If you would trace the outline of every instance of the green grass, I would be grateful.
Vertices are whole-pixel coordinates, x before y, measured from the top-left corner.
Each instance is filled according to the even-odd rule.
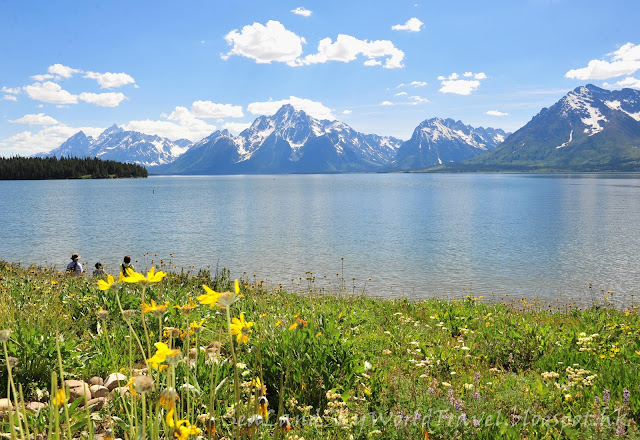
[[[374,299],[345,292],[328,295],[312,290],[303,295],[265,288],[258,280],[240,280],[243,297],[230,307],[231,318],[244,314],[247,321],[254,322],[248,342],[230,345],[225,310],[199,305],[187,313],[176,307],[197,303],[205,284],[217,291],[234,290],[226,270],[213,279],[209,273],[174,273],[144,291],[135,283],[118,290],[97,290],[95,280],[72,277],[47,269],[0,262],[0,328],[13,330],[7,345],[9,355],[19,359],[12,376],[28,401],[51,392],[52,373],[62,370],[66,378],[86,379],[118,370],[129,375],[156,351],[147,352],[145,325],[152,345],[160,339],[183,354],[183,359],[163,372],[153,371],[154,387],[145,397],[147,416],[145,431],[150,438],[171,438],[173,429],[166,425],[167,410],[157,404],[162,390],[174,384],[180,397],[175,414],[205,431],[204,417],[215,416],[217,437],[334,439],[405,438],[443,438],[639,438],[640,394],[640,322],[637,308],[617,310],[606,306],[606,291],[597,296],[603,301],[586,310],[571,308],[554,309],[538,301],[521,300],[497,304],[470,297],[460,301],[433,299],[419,301]],[[133,438],[141,427],[141,397],[113,400],[91,419],[94,433],[111,428],[117,437]],[[257,412],[256,377],[266,386],[271,413],[267,424],[252,431],[228,418],[237,402],[237,415],[248,417]],[[75,436],[90,427],[83,409],[74,407],[68,425],[62,413],[59,418],[61,437],[71,429]],[[47,430],[56,411],[49,409],[42,413],[27,415],[32,433]],[[212,363],[204,350],[187,367],[188,349],[207,346],[214,342],[221,343],[221,355]],[[160,318],[140,312],[144,294],[144,301],[170,306]],[[282,434],[275,424],[282,414],[289,414],[292,431]],[[125,309],[137,310],[130,330],[117,302]],[[7,369],[0,369],[0,394],[7,395]],[[202,331],[187,335],[189,324],[204,319]],[[104,322],[96,317],[100,308],[110,313]],[[0,430],[10,432],[6,417],[0,420]],[[180,387],[188,382],[198,392],[189,393]],[[234,369],[231,353],[235,352],[240,367]],[[239,380],[237,391],[233,385],[236,370]],[[59,349],[63,368],[57,363]]]

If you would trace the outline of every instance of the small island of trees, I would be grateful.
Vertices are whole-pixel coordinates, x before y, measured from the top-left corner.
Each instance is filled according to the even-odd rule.
[[[80,179],[127,178],[148,177],[148,172],[143,166],[109,160],[102,160],[98,158],[78,158],[72,157],[64,158],[48,157],[44,158],[32,157],[21,157],[17,156],[9,158],[0,158],[0,180],[35,180],[58,179]]]

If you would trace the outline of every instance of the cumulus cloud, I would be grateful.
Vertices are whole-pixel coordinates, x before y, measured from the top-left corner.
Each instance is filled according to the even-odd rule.
[[[117,107],[126,97],[124,94],[117,92],[99,93],[101,94],[82,92],[78,97],[80,100],[97,105],[103,107]]]
[[[229,130],[232,134],[237,134],[250,127],[251,123],[230,122],[226,122],[223,126],[223,128]]]
[[[388,101],[383,101],[379,104],[382,106],[390,106],[395,105],[392,102]]]
[[[186,107],[178,106],[168,115],[162,115],[163,120],[136,120],[132,121],[122,126],[126,130],[138,131],[146,134],[155,135],[168,138],[172,140],[187,139],[194,141],[200,140],[212,133],[216,129],[216,125],[211,125],[204,121],[195,117]]]
[[[15,135],[0,141],[0,155],[8,156],[13,155],[20,155],[27,156],[42,152],[47,152],[59,146],[70,137],[80,131],[82,131],[89,136],[98,136],[105,128],[87,127],[70,127],[60,123],[56,125],[46,126],[39,131],[34,132],[30,131],[24,131]]]
[[[477,73],[465,72],[462,76],[466,78],[475,78],[473,79],[459,79],[461,76],[454,72],[447,77],[439,76],[438,79],[441,83],[442,87],[438,90],[443,93],[450,93],[462,95],[468,95],[475,91],[480,85],[480,81],[487,78],[486,74],[482,72]]]
[[[12,101],[17,101],[17,97],[13,95],[4,95],[3,99],[5,100]]]
[[[631,75],[640,69],[640,45],[635,45],[632,43],[628,42],[615,51],[607,55],[608,60],[591,60],[586,67],[569,70],[565,75],[566,78],[583,80],[602,80],[625,75]]]
[[[306,56],[303,60],[303,64],[309,64],[324,63],[328,61],[333,61],[350,62],[355,60],[360,54],[369,59],[365,63],[378,60],[376,58],[384,58],[384,67],[390,69],[403,67],[404,52],[394,46],[392,42],[388,40],[377,40],[373,41],[361,40],[349,35],[339,34],[334,43],[330,38],[326,38],[320,41],[317,49],[319,53]]]
[[[352,114],[352,111],[348,109],[347,109],[343,111],[342,114],[347,115]]]
[[[612,84],[605,82],[602,86],[609,88],[631,88],[640,89],[640,79],[636,79],[635,77],[630,76],[623,79]]]
[[[32,79],[36,81],[41,82],[45,81],[49,79],[54,79],[54,75],[46,74],[42,74],[40,75],[34,75],[30,77]]]
[[[308,17],[312,15],[312,11],[307,9],[303,7],[298,7],[295,9],[291,10],[291,12],[297,15]]]
[[[429,83],[422,81],[412,81],[409,85],[413,86],[414,87],[422,87],[427,85]]]
[[[282,62],[291,65],[298,65],[298,59],[302,53],[302,45],[306,43],[305,39],[288,30],[279,21],[269,20],[265,26],[257,22],[251,25],[244,26],[241,31],[233,30],[226,35],[225,39],[232,49],[227,53],[220,56],[226,60],[232,55],[238,55],[253,59],[258,63]]]
[[[115,88],[130,84],[135,84],[134,78],[129,75],[125,73],[114,73],[108,72],[104,73],[92,72],[86,72],[86,74],[82,77],[96,80],[102,89],[108,89]]]
[[[334,120],[336,119],[331,110],[320,102],[314,101],[307,99],[290,96],[291,98],[277,101],[254,102],[248,105],[246,109],[253,114],[262,115],[272,115],[276,113],[279,108],[288,103],[298,110],[302,110],[310,116],[317,119],[326,120]]]
[[[413,17],[408,20],[405,24],[398,24],[391,27],[392,30],[404,31],[415,32],[419,32],[424,23],[417,18]]]
[[[5,93],[12,94],[16,94],[20,93],[20,89],[19,87],[15,88],[9,88],[5,86],[4,85],[0,91],[1,91]]]
[[[36,83],[24,87],[24,90],[31,99],[54,104],[76,104],[78,101],[78,97],[63,89],[59,84],[49,81],[42,83]]]
[[[508,113],[503,112],[496,110],[489,110],[491,111],[487,111],[486,114],[492,116],[508,116]]]
[[[72,68],[61,64],[55,64],[48,67],[48,73],[62,78],[67,79],[71,78],[75,73],[81,73],[81,70]]]
[[[49,125],[58,124],[57,120],[43,113],[36,114],[28,114],[18,119],[14,120],[9,120],[10,123],[16,123],[32,125]]]
[[[228,117],[239,118],[244,116],[242,109],[242,106],[236,106],[229,104],[224,104],[214,103],[210,101],[205,101],[199,100],[192,103],[191,111],[196,118],[212,119],[213,118],[224,118]]]
[[[366,66],[377,66],[382,65],[382,62],[374,59],[368,59],[370,60],[366,60],[363,64]]]

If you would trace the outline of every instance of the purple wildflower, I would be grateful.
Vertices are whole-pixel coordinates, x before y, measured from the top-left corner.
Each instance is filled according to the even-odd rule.
[[[478,427],[480,424],[480,420],[479,420],[474,417],[472,421],[474,427]]]
[[[480,373],[478,372],[476,372],[473,379],[476,382],[478,382],[480,378]]]
[[[513,362],[514,357],[512,352],[511,354],[510,352],[509,357],[509,362]]]
[[[480,400],[480,396],[481,397],[479,392],[477,391],[476,390],[473,396],[474,400]]]
[[[608,405],[611,397],[610,396],[610,391],[609,389],[605,389],[603,393],[603,403],[606,405]]]
[[[462,400],[458,399],[457,401],[456,399],[454,406],[456,411],[461,411],[463,407]]]
[[[599,406],[600,404],[600,399],[597,395],[594,400],[595,404]]]
[[[429,386],[427,391],[431,394],[433,394],[435,392],[434,388],[430,387]]]
[[[618,423],[616,433],[618,435],[622,435],[624,434],[626,430],[625,429],[625,425],[622,423]]]
[[[628,405],[630,400],[630,396],[631,394],[629,390],[625,388],[623,392],[623,404]]]
[[[459,420],[464,422],[468,420],[466,413],[463,412],[459,417]]]

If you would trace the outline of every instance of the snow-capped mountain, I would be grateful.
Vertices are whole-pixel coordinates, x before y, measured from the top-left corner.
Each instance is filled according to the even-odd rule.
[[[200,174],[279,173],[292,173],[370,171],[380,169],[392,161],[402,141],[396,138],[358,133],[343,122],[315,119],[290,105],[283,105],[273,116],[259,116],[251,126],[234,137],[227,131],[217,131],[206,138],[194,144],[186,153],[169,165],[154,167],[151,171],[155,173]]]
[[[113,160],[123,162],[135,163],[145,166],[152,166],[170,163],[189,149],[191,142],[183,139],[174,141],[155,135],[148,135],[133,131],[126,131],[114,124],[103,132],[96,138],[88,137],[81,131],[71,137],[57,148],[41,156],[72,157],[96,157],[106,160]]]
[[[457,162],[477,156],[494,148],[503,142],[508,135],[503,130],[483,127],[476,128],[463,124],[460,120],[433,118],[424,121],[415,129],[411,138],[402,144],[392,165],[396,168],[403,170],[418,169],[423,169],[448,163]]]
[[[541,110],[530,122],[510,136],[502,145],[491,152],[468,161],[469,165],[501,169],[509,168],[519,170],[538,169],[587,171],[610,170],[640,170],[640,91],[629,88],[615,91],[606,90],[593,85],[585,85],[571,91],[552,106]]]

